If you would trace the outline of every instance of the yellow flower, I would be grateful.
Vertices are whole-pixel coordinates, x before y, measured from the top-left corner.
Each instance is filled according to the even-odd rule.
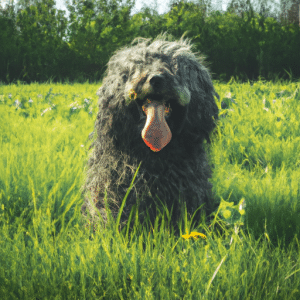
[[[183,238],[186,239],[190,239],[188,238],[193,237],[194,239],[198,239],[199,236],[204,239],[206,239],[206,236],[204,234],[196,232],[192,232],[189,234],[187,233],[186,235],[182,235]]]

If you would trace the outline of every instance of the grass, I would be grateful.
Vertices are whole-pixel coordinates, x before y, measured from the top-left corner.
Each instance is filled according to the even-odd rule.
[[[210,156],[214,169],[212,181],[215,197],[221,203],[212,221],[195,223],[183,212],[180,234],[174,233],[163,216],[159,216],[153,226],[141,226],[133,213],[132,218],[133,230],[118,231],[118,221],[113,221],[104,229],[94,232],[85,226],[80,213],[82,199],[80,188],[84,179],[83,170],[89,149],[88,134],[92,132],[97,110],[96,84],[41,84],[0,86],[0,299],[200,299],[300,299],[300,251],[299,247],[300,227],[299,209],[300,147],[300,84],[288,82],[261,82],[239,84],[233,81],[226,84],[214,83],[220,97],[219,108],[222,100],[228,107],[220,111],[221,116],[218,128],[213,135]]]

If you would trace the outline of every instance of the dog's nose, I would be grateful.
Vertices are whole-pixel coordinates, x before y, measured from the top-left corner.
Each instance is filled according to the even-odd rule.
[[[163,87],[164,83],[164,77],[161,75],[154,75],[150,80],[150,82],[149,80],[151,86],[152,86],[154,90],[159,90]]]

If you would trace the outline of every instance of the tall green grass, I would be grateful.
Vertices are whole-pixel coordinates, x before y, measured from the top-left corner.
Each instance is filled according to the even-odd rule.
[[[89,149],[88,134],[92,132],[97,110],[96,84],[84,84],[64,85],[58,84],[4,85],[0,87],[0,299],[300,299],[300,261],[299,252],[300,220],[299,216],[300,140],[300,84],[285,82],[272,83],[262,82],[239,84],[233,81],[227,84],[214,83],[221,98],[218,104],[221,109],[221,100],[228,108],[220,110],[219,128],[213,134],[209,156],[214,168],[212,180],[215,198],[221,203],[211,222],[193,220],[183,211],[179,234],[173,231],[168,224],[168,211],[158,217],[154,224],[142,226],[138,221],[136,211],[132,213],[132,227],[119,231],[118,220],[111,220],[106,228],[99,228],[95,232],[85,224],[80,212],[82,200],[80,188],[84,180],[83,171]],[[206,236],[195,234],[191,232],[199,232]]]

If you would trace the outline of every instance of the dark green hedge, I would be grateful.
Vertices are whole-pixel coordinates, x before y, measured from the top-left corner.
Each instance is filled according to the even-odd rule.
[[[192,39],[196,50],[202,52],[210,63],[210,68],[216,78],[227,81],[232,76],[244,80],[262,77],[266,79],[300,77],[300,30],[298,25],[294,24],[281,23],[273,18],[266,18],[250,10],[239,16],[232,12],[221,13],[217,11],[207,15],[206,7],[182,1],[171,7],[169,12],[163,15],[159,15],[153,10],[147,8],[134,15],[130,14],[135,0],[128,0],[125,4],[120,0],[102,1],[90,0],[86,1],[74,0],[68,7],[70,14],[67,20],[64,11],[56,10],[54,0],[36,0],[30,2],[26,0],[23,4],[6,6],[0,10],[0,81],[7,83],[19,80],[28,82],[49,80],[58,81],[72,81],[99,80],[103,75],[107,62],[114,51],[124,45],[129,44],[136,36],[154,37],[165,30],[176,38],[180,38],[183,34]]]

